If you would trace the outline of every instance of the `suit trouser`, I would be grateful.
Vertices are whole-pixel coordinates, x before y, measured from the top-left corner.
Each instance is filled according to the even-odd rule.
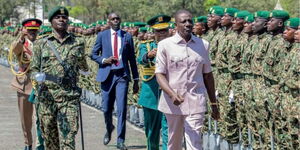
[[[200,113],[196,114],[186,115],[181,115],[165,114],[166,116],[169,129],[168,135],[169,139],[168,144],[168,150],[182,150],[182,142],[183,132],[186,140],[186,146],[187,150],[202,150],[202,138],[201,129],[203,126],[204,118],[205,120],[204,115],[206,113]]]
[[[127,104],[127,103],[128,81],[126,75],[125,77],[124,72],[120,71],[121,72],[115,72],[113,73],[111,72],[106,81],[101,83],[102,97],[103,105],[103,109],[106,127],[106,130],[111,133],[113,124],[112,121],[112,114],[115,100],[117,104],[117,118],[118,116],[117,135],[118,139],[117,140],[118,143],[122,143],[125,141],[126,125]]]
[[[24,142],[26,146],[32,145],[32,135],[31,131],[33,122],[33,104],[28,101],[29,95],[23,93],[17,92],[18,101],[18,105],[20,116],[21,122],[24,138]]]

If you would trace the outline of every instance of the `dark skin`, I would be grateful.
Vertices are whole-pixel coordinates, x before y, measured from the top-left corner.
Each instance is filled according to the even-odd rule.
[[[108,24],[112,30],[117,31],[120,29],[121,19],[119,15],[115,13],[111,13],[108,17]],[[106,59],[105,59],[103,63],[109,65],[114,64],[112,63],[117,63],[118,61],[118,59],[113,56],[110,57]],[[134,80],[133,89],[133,94],[137,94],[139,90],[138,80]]]
[[[67,34],[68,24],[68,16],[64,15],[57,14],[59,15],[54,16],[52,20],[51,19],[51,23],[53,30],[54,33],[56,38],[61,42],[62,42],[65,37],[68,33]]]
[[[221,16],[215,15],[216,14],[212,14],[208,16],[208,23],[207,24],[209,28],[215,30],[220,26],[221,22]]]
[[[252,35],[253,34],[252,25],[252,23],[250,22],[245,22],[244,25],[243,31],[241,32],[247,33],[245,34]]]
[[[154,30],[155,38],[157,42],[158,42],[168,37],[169,36],[169,32],[167,27],[166,29]],[[154,58],[156,56],[157,52],[157,48],[152,49],[149,53],[148,51],[147,56],[149,58]]]
[[[178,34],[187,42],[191,39],[193,22],[192,24],[192,16],[191,14],[187,12],[182,12],[184,13],[180,13],[175,16],[175,22]],[[156,74],[156,75],[158,83],[164,92],[169,95],[172,100],[174,105],[179,106],[183,101],[184,103],[184,98],[179,94],[174,91],[170,86],[167,79],[165,74],[159,73]],[[210,101],[213,103],[217,102],[215,95],[215,91],[213,74],[211,72],[209,73],[205,73],[203,74],[204,82]],[[212,117],[216,120],[220,119],[220,115],[218,109],[217,105],[212,105]]]
[[[272,18],[268,21],[267,26],[267,31],[274,35],[281,34],[283,32],[283,28],[284,24],[282,19],[274,18]]]
[[[286,28],[283,33],[283,37],[285,40],[290,42],[291,43],[295,42],[294,41],[294,35],[296,31],[296,29],[290,27],[286,27]]]
[[[25,41],[25,37],[26,38],[31,41],[34,42],[35,41],[38,34],[38,30],[34,29],[26,29],[24,27],[21,33],[20,39],[23,43]]]
[[[145,34],[147,33],[143,32],[139,32],[137,38],[139,38],[137,39],[141,41],[145,40]]]
[[[194,24],[193,28],[193,32],[195,35],[199,35],[199,36],[203,35],[206,31],[206,28],[204,23],[198,22]]]
[[[133,27],[132,30],[132,35],[136,37],[137,37],[138,33],[138,29],[140,28],[137,27]]]
[[[222,26],[226,28],[226,30],[230,29],[232,27],[232,23],[234,18],[228,14],[225,14],[221,19],[221,26]]]
[[[294,39],[296,43],[300,43],[300,26],[298,26],[298,28],[296,32],[294,34]]]
[[[262,33],[266,32],[267,28],[267,21],[269,20],[262,18],[256,18],[252,25],[253,34],[264,34]]]
[[[235,18],[233,22],[232,29],[237,32],[239,33],[243,30],[244,26],[244,19],[240,18]]]

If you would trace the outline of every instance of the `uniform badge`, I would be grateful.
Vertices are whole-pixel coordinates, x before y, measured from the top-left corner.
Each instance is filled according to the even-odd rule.
[[[288,21],[287,24],[287,26],[290,26],[290,21]]]
[[[161,22],[163,21],[163,17],[158,17],[158,21]]]
[[[269,17],[272,17],[273,16],[273,12],[272,14],[271,12]]]
[[[234,17],[237,17],[237,13],[236,14],[235,12]]]
[[[227,12],[227,8],[226,7],[224,12]]]
[[[212,10],[212,14],[215,13],[215,10]]]
[[[36,21],[32,21],[32,23],[31,21],[32,25],[36,25]]]
[[[61,8],[60,11],[61,14],[65,14],[64,8]]]
[[[257,12],[255,12],[254,17],[257,17]]]

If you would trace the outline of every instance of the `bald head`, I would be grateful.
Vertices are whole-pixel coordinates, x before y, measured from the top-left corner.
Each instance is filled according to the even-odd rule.
[[[192,17],[192,14],[187,10],[181,9],[183,10],[179,10],[176,12],[174,18],[175,16],[175,22],[178,22],[179,19],[182,14],[184,14]]]
[[[119,30],[120,26],[121,20],[120,16],[116,13],[112,12],[114,13],[110,13],[108,16],[108,23],[112,29],[116,31]]]

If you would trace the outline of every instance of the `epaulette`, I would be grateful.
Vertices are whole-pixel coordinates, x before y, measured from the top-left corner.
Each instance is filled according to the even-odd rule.
[[[44,38],[50,35],[50,33],[46,33],[44,34],[40,35],[36,38],[38,39],[36,40]]]

